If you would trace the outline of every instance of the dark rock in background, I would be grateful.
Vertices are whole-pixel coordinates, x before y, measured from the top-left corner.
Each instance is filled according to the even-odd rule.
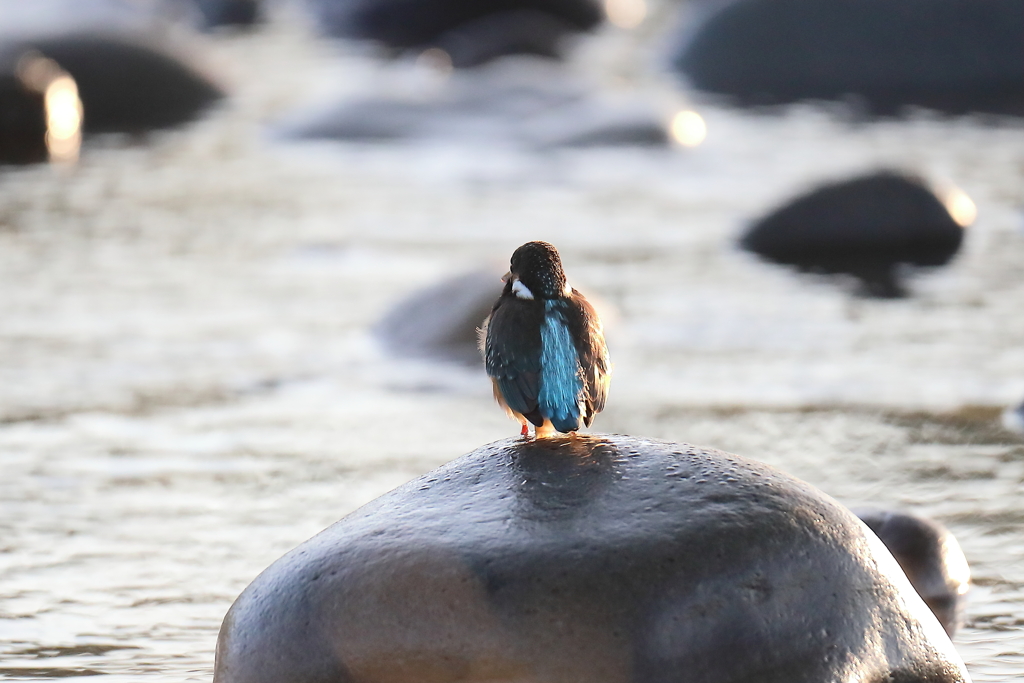
[[[498,273],[482,270],[463,274],[418,291],[398,303],[376,326],[375,333],[387,349],[393,353],[404,356],[432,358],[469,364],[481,364],[481,358],[477,343],[477,330],[490,313],[502,290],[503,284]]]
[[[508,440],[485,446],[373,501],[273,563],[240,595],[223,621],[217,649],[215,683],[409,682],[514,680],[541,683],[693,682],[819,683],[830,680],[964,682],[970,677],[945,634],[883,545],[850,512],[814,488],[762,464],[720,452],[620,436],[579,436],[536,440]]]
[[[322,32],[337,37],[372,40],[390,48],[403,49],[448,46],[458,56],[452,62],[471,65],[492,57],[521,51],[543,54],[551,51],[564,33],[588,30],[604,19],[600,6],[591,0],[309,0]]]
[[[914,588],[931,610],[951,638],[961,624],[965,595],[969,588],[970,572],[968,563],[954,536],[943,526],[934,521],[900,512],[873,510],[854,510],[856,514],[883,542],[903,569]]]
[[[898,265],[939,266],[947,264],[960,248],[964,231],[934,194],[918,180],[892,172],[880,172],[850,180],[823,186],[795,199],[756,222],[740,240],[741,246],[767,260],[812,272],[854,275],[862,284],[862,294],[881,297],[897,297],[905,294],[898,272]]]
[[[13,73],[0,73],[0,164],[26,164],[47,161],[48,152],[45,140],[47,130],[46,115],[43,99],[43,93],[30,89]]]
[[[971,112],[1024,115],[1024,2],[1012,0],[738,0],[714,14],[680,46],[673,61],[696,88],[732,97],[740,105],[773,105],[811,99],[853,99],[869,112],[884,115],[897,114],[905,106],[918,106],[956,114]]]
[[[21,55],[33,51],[55,61],[75,79],[84,109],[84,129],[85,133],[114,132],[136,133],[179,125],[195,118],[223,95],[222,91],[210,80],[177,58],[160,50],[129,38],[91,34],[77,34],[21,40],[0,45],[0,63],[16,63]]]
[[[195,4],[201,14],[204,26],[211,28],[226,26],[250,26],[257,23],[261,17],[261,9],[259,0],[195,0]]]
[[[555,59],[561,57],[561,48],[564,38],[577,30],[573,25],[552,14],[534,9],[515,9],[489,14],[463,23],[443,32],[429,42],[430,46],[444,51],[455,68],[466,68],[480,65],[501,56],[516,54],[528,54]]]
[[[416,97],[377,97],[345,101],[329,109],[295,116],[276,127],[279,134],[284,138],[362,141],[445,141],[515,145],[538,149],[590,146],[668,146],[666,127],[655,108],[645,101],[608,98],[562,71],[560,65],[526,57],[509,57],[472,70],[455,72],[436,92]]]

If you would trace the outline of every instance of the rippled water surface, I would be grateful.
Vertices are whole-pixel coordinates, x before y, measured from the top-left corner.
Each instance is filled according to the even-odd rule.
[[[995,426],[998,407],[1024,398],[1024,127],[965,119],[850,124],[808,107],[764,117],[698,104],[710,130],[706,143],[692,150],[580,150],[543,154],[500,147],[300,145],[272,141],[261,126],[331,85],[350,92],[369,87],[385,68],[358,54],[336,54],[286,21],[252,36],[223,36],[210,47],[212,63],[236,89],[237,97],[201,124],[135,145],[115,138],[94,143],[72,173],[39,168],[0,171],[0,678],[209,681],[218,624],[233,599],[261,570],[287,550],[378,494],[471,449],[518,431],[491,402],[489,383],[477,369],[386,358],[367,331],[397,299],[437,279],[507,259],[515,245],[541,237],[561,247],[574,286],[605,301],[615,369],[610,406],[595,428],[714,446],[771,463],[822,488],[845,504],[903,508],[936,518],[955,531],[972,565],[975,583],[957,645],[976,681],[1002,681],[1024,674],[1024,442]],[[808,184],[880,165],[909,167],[938,185],[955,183],[974,199],[980,213],[954,266],[914,280],[915,298],[883,302],[852,299],[838,287],[757,263],[730,246],[745,222]],[[584,49],[574,68],[584,71],[601,46],[619,45],[611,34]]]

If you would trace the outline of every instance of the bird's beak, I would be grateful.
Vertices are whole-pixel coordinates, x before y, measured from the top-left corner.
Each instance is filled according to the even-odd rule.
[[[512,275],[510,271],[506,272],[501,278],[502,283],[503,282],[507,282],[511,279]]]

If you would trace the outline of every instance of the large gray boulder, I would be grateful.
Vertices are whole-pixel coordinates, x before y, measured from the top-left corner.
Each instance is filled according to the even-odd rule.
[[[485,446],[373,501],[273,563],[242,593],[225,617],[218,644],[215,683],[319,683],[497,681],[540,683],[685,682],[689,683],[960,682],[971,680],[946,635],[879,540],[847,510],[816,489],[760,463],[716,451],[620,436],[580,436],[539,440],[506,440]]]

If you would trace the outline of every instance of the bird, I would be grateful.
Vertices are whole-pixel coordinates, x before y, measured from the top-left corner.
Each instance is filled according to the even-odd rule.
[[[512,255],[509,272],[503,276],[504,289],[480,329],[479,340],[487,374],[492,381],[494,397],[510,416],[522,423],[521,436],[528,437],[531,422],[537,439],[553,436],[555,432],[572,433],[592,423],[595,415],[603,410],[608,393],[610,378],[610,363],[601,321],[593,307],[580,292],[568,284],[557,248],[547,242],[531,241],[517,248]]]

